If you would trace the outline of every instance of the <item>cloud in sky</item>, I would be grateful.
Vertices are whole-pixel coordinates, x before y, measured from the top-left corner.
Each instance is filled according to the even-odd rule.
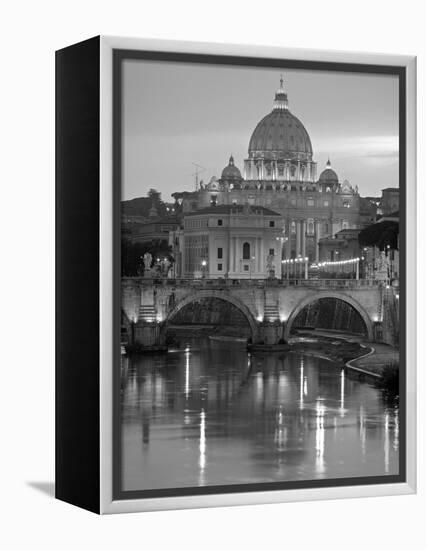
[[[193,163],[201,164],[206,169],[202,176],[205,181],[220,174],[232,152],[238,166],[242,169],[250,137],[257,123],[271,110],[273,98],[283,71],[290,109],[304,124],[311,138],[319,174],[329,157],[341,180],[347,179],[365,195],[379,195],[382,188],[398,186],[398,80],[391,76],[255,68],[139,61],[125,62],[123,96],[124,153],[123,186],[122,195],[124,199],[145,195],[149,188],[156,187],[167,200],[173,191],[193,189]]]

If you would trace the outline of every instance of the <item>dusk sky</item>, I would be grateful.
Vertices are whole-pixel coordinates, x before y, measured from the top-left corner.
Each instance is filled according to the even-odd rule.
[[[228,67],[212,65],[129,60],[124,63],[123,118],[123,200],[144,196],[151,187],[161,192],[163,200],[170,201],[173,191],[195,190],[193,162],[206,168],[200,177],[206,183],[214,176],[219,177],[231,154],[242,173],[250,138],[258,122],[271,111],[274,97],[282,72],[289,103],[289,110],[301,120],[310,136],[315,160],[318,164],[318,175],[324,169],[328,156],[340,180],[348,179],[353,186],[358,185],[361,195],[380,195],[381,189],[388,187],[398,187],[398,84],[397,77],[299,70]]]

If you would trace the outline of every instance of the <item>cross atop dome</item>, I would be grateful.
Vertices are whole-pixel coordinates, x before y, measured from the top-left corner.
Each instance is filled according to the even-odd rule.
[[[280,88],[276,91],[273,107],[274,110],[287,110],[288,108],[288,104],[287,95],[284,90],[283,84],[284,84],[283,76],[281,73],[280,78]]]

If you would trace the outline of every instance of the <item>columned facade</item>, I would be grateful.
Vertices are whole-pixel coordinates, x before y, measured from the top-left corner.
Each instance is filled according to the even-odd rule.
[[[280,237],[283,232],[280,214],[262,207],[252,207],[247,204],[241,207],[233,205],[225,206],[216,206],[196,211],[184,217],[183,242],[184,256],[183,276],[187,278],[198,278],[263,279],[270,276],[281,278],[281,242]]]

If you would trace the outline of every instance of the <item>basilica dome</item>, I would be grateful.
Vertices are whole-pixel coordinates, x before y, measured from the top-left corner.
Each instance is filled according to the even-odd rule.
[[[319,182],[322,183],[330,185],[337,184],[338,182],[338,177],[335,171],[331,168],[331,164],[329,159],[328,159],[325,170],[321,173],[319,178]]]
[[[249,156],[252,158],[267,158],[290,159],[306,161],[311,161],[313,156],[311,141],[307,131],[299,119],[290,112],[288,108],[287,94],[284,92],[282,78],[281,85],[275,95],[275,99],[272,112],[265,116],[257,125],[251,137],[249,144]]]
[[[242,178],[240,170],[235,166],[233,156],[231,155],[228,166],[227,166],[223,169],[221,179],[224,180],[241,180]]]

